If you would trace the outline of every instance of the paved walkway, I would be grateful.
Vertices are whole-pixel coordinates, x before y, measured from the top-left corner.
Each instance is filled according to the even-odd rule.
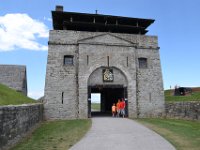
[[[97,118],[92,118],[92,126],[90,130],[83,139],[73,146],[70,150],[175,150],[175,148],[167,141],[159,135],[140,124],[135,121],[129,119],[123,118],[100,117],[99,117],[95,117]]]

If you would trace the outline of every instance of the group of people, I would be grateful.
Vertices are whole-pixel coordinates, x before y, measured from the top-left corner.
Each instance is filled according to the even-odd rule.
[[[125,115],[125,105],[126,105],[124,100],[122,97],[121,101],[119,98],[118,101],[115,105],[115,103],[113,103],[112,108],[112,116],[115,117],[120,117],[120,114],[124,119]]]

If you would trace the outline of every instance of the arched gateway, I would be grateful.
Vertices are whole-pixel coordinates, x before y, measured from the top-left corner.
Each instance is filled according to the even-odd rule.
[[[90,101],[91,93],[97,92],[101,93],[101,112],[109,111],[111,104],[119,98],[125,98],[127,105],[127,113],[129,117],[140,117],[157,116],[164,112],[164,95],[159,53],[159,49],[156,36],[149,36],[145,35],[147,31],[146,28],[155,21],[154,20],[113,16],[67,12],[63,12],[63,7],[59,6],[56,11],[52,11],[53,25],[54,29],[50,31],[47,67],[45,89],[45,102],[44,106],[46,119],[65,119],[86,118],[90,117]]]
[[[103,67],[100,67],[95,70],[89,77],[88,82],[88,115],[90,118],[91,114],[91,94],[94,93],[100,93],[100,110],[101,114],[109,112],[110,115],[111,109],[113,103],[117,104],[118,99],[124,99],[126,103],[126,116],[128,116],[128,96],[127,92],[128,82],[126,77],[124,73],[119,69],[115,67],[107,66]]]

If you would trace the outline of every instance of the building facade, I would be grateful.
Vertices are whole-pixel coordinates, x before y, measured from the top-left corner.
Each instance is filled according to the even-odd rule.
[[[27,95],[27,79],[26,70],[26,66],[16,65],[0,65],[0,83],[5,85],[16,90],[16,91],[21,92],[26,95]]]
[[[160,116],[164,111],[164,92],[157,36],[152,36],[146,35],[148,26],[154,22],[154,20],[148,19],[131,18],[115,16],[111,16],[96,14],[88,14],[68,12],[63,12],[62,6],[57,6],[56,11],[52,11],[53,25],[54,29],[50,31],[48,56],[45,87],[45,102],[44,106],[46,119],[65,119],[86,118],[91,117],[91,93],[101,93],[101,112],[109,112],[113,103],[116,103],[119,98],[124,98],[126,103],[126,116],[135,118],[139,117]]]

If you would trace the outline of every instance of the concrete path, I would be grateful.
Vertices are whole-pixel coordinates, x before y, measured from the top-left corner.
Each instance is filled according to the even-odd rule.
[[[100,117],[99,117],[95,117],[97,118],[92,118],[92,126],[90,130],[83,139],[73,146],[70,150],[175,150],[175,148],[167,141],[159,135],[140,124],[135,121],[129,119],[123,118]]]

